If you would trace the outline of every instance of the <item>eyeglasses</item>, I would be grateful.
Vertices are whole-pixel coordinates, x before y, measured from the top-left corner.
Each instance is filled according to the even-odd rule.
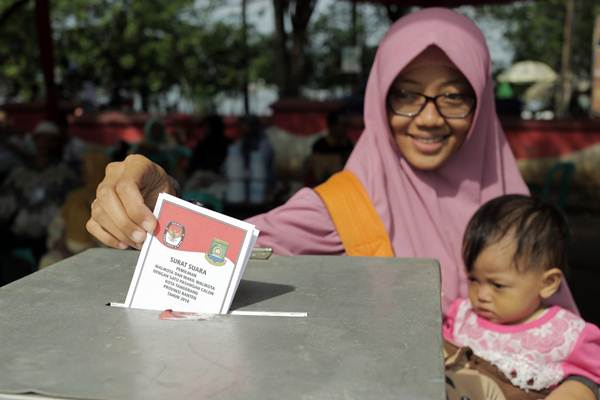
[[[468,116],[474,108],[475,104],[475,98],[471,95],[456,93],[446,93],[437,95],[432,97],[419,93],[402,90],[392,90],[388,95],[387,101],[389,109],[396,115],[408,117],[414,117],[420,113],[425,107],[429,101],[433,102],[439,114],[446,118],[454,119],[464,118]]]

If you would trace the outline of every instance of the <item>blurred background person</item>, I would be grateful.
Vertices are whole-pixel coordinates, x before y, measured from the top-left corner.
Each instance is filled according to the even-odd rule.
[[[7,283],[34,271],[37,267],[40,258],[46,251],[47,228],[58,213],[67,192],[78,184],[78,174],[63,161],[63,152],[64,136],[55,123],[48,121],[42,121],[35,128],[32,135],[34,146],[33,162],[24,164],[13,169],[8,173],[1,185],[0,196],[0,223],[3,239],[0,244],[3,256],[0,276],[1,284]]]
[[[97,185],[101,182],[106,167],[111,160],[104,149],[91,147],[85,151],[82,163],[83,185],[69,192],[59,212],[48,227],[46,244],[48,250],[39,263],[39,268],[45,267],[77,253],[98,245],[97,241],[85,230],[85,224],[91,215],[91,204],[95,196]]]
[[[190,160],[192,155],[192,150],[188,144],[189,134],[188,130],[183,127],[175,127],[169,136],[172,150],[174,154],[175,162],[173,173],[173,177],[179,182],[185,182],[188,173]]]
[[[126,141],[120,138],[113,146],[109,147],[107,151],[112,162],[113,161],[123,161],[131,151],[131,145]]]
[[[27,142],[24,134],[13,127],[8,118],[5,111],[0,110],[0,182],[2,182],[10,171],[18,166],[23,164],[30,155],[27,150]]]
[[[258,205],[267,203],[274,180],[273,148],[264,132],[261,120],[256,116],[250,115],[239,118],[240,138],[229,146],[225,163],[225,172],[227,180],[226,202],[233,204],[241,204],[241,203]]]
[[[202,119],[203,135],[193,149],[188,165],[187,174],[188,178],[183,185],[182,197],[187,200],[198,202],[211,209],[222,212],[225,193],[227,185],[223,176],[223,166],[228,147],[231,143],[230,139],[225,136],[225,124],[223,118],[217,114],[209,114]]]
[[[227,154],[227,149],[231,142],[225,135],[225,125],[222,117],[217,114],[210,114],[205,117],[203,121],[203,127],[204,135],[198,142],[194,148],[188,167],[188,176],[199,170],[211,171],[219,175],[222,171],[223,163]]]
[[[176,167],[176,155],[172,147],[169,142],[163,121],[157,117],[151,117],[146,123],[144,127],[144,135],[142,141],[136,145],[135,144],[131,150],[132,153],[140,154],[145,156],[162,167],[171,175]]]
[[[308,170],[307,185],[314,186],[324,182],[332,175],[338,171],[342,170],[354,146],[347,136],[347,127],[342,114],[338,111],[331,111],[327,116],[327,131],[325,136],[317,140],[313,145],[311,154],[308,160]]]

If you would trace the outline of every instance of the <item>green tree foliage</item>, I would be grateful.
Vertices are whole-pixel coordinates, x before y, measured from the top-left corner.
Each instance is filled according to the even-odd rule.
[[[40,97],[43,92],[43,81],[42,72],[39,62],[39,53],[37,45],[35,32],[33,28],[35,25],[34,2],[30,1],[19,6],[8,16],[0,26],[0,64],[0,96],[12,99],[34,99]],[[0,13],[7,11],[16,2],[13,0],[0,0]]]
[[[478,8],[477,12],[481,15],[490,16],[497,19],[499,23],[506,26],[506,37],[514,50],[514,61],[527,60],[535,60],[544,62],[560,72],[561,52],[565,14],[565,0],[539,0],[535,1],[517,2],[513,4],[497,6],[486,6]],[[584,0],[575,0],[575,15],[573,24],[572,67],[573,72],[576,76],[589,78],[591,70],[592,38],[594,19],[600,12],[600,4],[594,1]]]
[[[252,79],[269,72],[264,66],[273,63],[268,58],[270,52],[261,51],[269,44],[268,39],[259,35],[250,27],[248,38],[249,55],[261,53],[261,57],[242,59],[240,21],[234,18],[216,20],[213,13],[219,11],[219,2],[186,0],[54,0],[51,9],[57,77],[64,98],[74,99],[86,81],[90,81],[108,95],[114,105],[118,105],[124,96],[139,95],[144,109],[164,98],[170,90],[177,89],[201,111],[211,107],[214,96],[218,93],[241,91],[242,82],[241,68],[248,68]],[[0,70],[0,86],[6,98],[24,101],[34,100],[40,96],[41,77],[35,38],[31,31],[35,28],[32,1],[0,28],[4,42],[12,45],[0,49],[0,58],[4,60]],[[0,0],[0,12],[11,4],[12,0]]]
[[[325,89],[346,89],[347,91],[359,89],[355,85],[365,83],[375,54],[377,40],[373,40],[374,36],[381,35],[387,28],[389,21],[384,13],[365,13],[361,7],[357,7],[355,23],[353,28],[352,2],[335,2],[328,13],[320,14],[309,27],[309,34],[311,38],[309,50],[309,79],[307,83],[310,87]],[[361,72],[349,74],[342,71],[342,48],[358,46],[361,51]]]

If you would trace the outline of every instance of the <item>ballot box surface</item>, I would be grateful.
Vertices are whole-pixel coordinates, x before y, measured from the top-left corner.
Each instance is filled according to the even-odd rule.
[[[391,399],[445,399],[442,356],[439,266],[434,260],[332,256],[273,256],[266,260],[250,260],[231,308],[240,311],[307,312],[307,317],[219,315],[200,320],[160,320],[160,312],[110,307],[106,303],[124,301],[139,252],[104,249],[92,249],[0,288],[0,399],[37,397],[88,399]]]

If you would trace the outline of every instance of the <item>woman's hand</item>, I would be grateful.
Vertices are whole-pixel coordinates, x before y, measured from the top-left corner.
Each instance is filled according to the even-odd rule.
[[[107,167],[104,179],[98,186],[96,192],[96,199],[92,202],[91,211],[91,216],[86,225],[87,230],[102,243],[110,247],[126,249],[129,245],[139,249],[146,236],[146,232],[152,232],[156,224],[156,220],[150,209],[154,207],[159,193],[164,192],[175,194],[175,189],[173,181],[160,166],[140,155],[130,155],[124,161],[110,163]]]

